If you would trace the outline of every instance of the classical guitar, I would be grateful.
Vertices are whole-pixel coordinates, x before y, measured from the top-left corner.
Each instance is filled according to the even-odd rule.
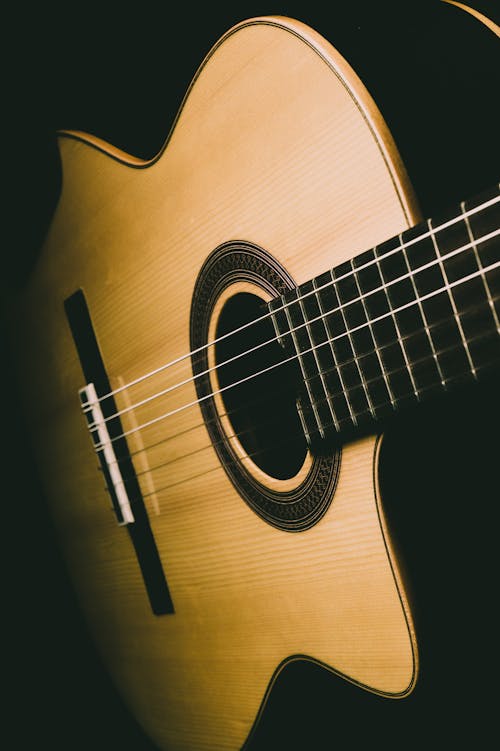
[[[397,149],[377,107],[346,60],[315,31],[292,19],[264,16],[231,27],[208,54],[192,82],[164,148],[150,162],[137,159],[92,136],[71,130],[59,134],[64,187],[39,261],[15,309],[16,349],[27,411],[40,468],[75,587],[108,670],[140,722],[161,749],[240,749],[249,741],[280,671],[293,660],[308,658],[362,690],[390,698],[408,697],[419,679],[419,649],[409,597],[384,514],[377,472],[382,430],[388,422],[418,405],[492,382],[500,364],[500,301],[499,193],[498,184],[423,222]]]

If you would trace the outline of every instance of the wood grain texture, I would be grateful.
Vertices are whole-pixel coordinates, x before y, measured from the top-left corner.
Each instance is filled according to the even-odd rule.
[[[118,387],[188,352],[191,297],[199,268],[212,249],[229,240],[248,240],[271,252],[299,284],[416,222],[419,215],[395,147],[374,104],[353,72],[332,47],[301,23],[270,17],[243,23],[225,35],[204,61],[188,93],[163,151],[147,164],[83,134],[62,134],[63,191],[46,244],[16,317],[19,364],[40,467],[69,566],[90,625],[109,670],[137,717],[162,749],[238,749],[244,744],[279,665],[294,655],[307,655],[369,690],[400,697],[413,688],[417,670],[416,642],[409,607],[384,523],[377,487],[377,438],[370,437],[343,447],[339,483],[330,510],[315,527],[297,535],[281,532],[264,523],[242,501],[216,460],[197,406],[130,436],[131,452],[147,450],[146,463],[136,460],[143,492],[176,611],[174,616],[153,617],[129,539],[113,518],[77,400],[83,377],[63,310],[63,300],[81,286],[85,292],[112,386]],[[125,408],[190,377],[190,359],[117,395],[118,407]],[[192,382],[123,416],[125,429],[133,428],[196,398]]]

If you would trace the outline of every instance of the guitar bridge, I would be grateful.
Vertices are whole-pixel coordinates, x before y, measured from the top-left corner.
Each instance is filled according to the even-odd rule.
[[[171,614],[175,611],[154,536],[150,524],[135,471],[112,393],[111,387],[92,323],[88,307],[82,290],[78,290],[65,300],[65,310],[82,368],[84,379],[87,383],[79,392],[80,399],[107,484],[118,523],[126,529],[135,550],[152,610],[155,615]]]
[[[107,487],[111,497],[113,507],[120,526],[130,524],[135,521],[130,502],[119,464],[97,394],[94,384],[91,383],[80,389],[79,394],[82,408],[87,420],[88,426],[97,455],[106,480]]]

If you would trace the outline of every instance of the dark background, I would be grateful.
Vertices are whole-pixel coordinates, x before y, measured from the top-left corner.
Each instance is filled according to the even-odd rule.
[[[59,172],[55,133],[61,127],[90,132],[136,156],[152,157],[161,147],[191,79],[210,46],[235,22],[257,15],[276,14],[292,16],[312,25],[344,54],[375,98],[395,138],[426,216],[497,181],[499,170],[498,129],[499,41],[469,14],[437,2],[237,3],[227,8],[181,4],[175,8],[143,1],[132,8],[44,7],[7,12],[2,20],[8,63],[4,68],[4,230],[2,282],[2,313],[29,272],[57,199]],[[428,742],[448,747],[486,747],[497,735],[493,702],[495,691],[497,531],[491,520],[497,501],[498,400],[493,383],[481,391],[423,411],[388,431],[384,460],[391,469],[383,483],[391,522],[402,548],[413,596],[422,653],[421,681],[411,698],[403,702],[388,701],[363,693],[312,666],[295,665],[282,674],[251,749],[366,747],[383,742],[388,748],[419,747]],[[32,460],[2,330],[3,494],[3,676],[4,690],[2,730],[5,748],[96,749],[153,750],[106,677],[89,639],[59,552]],[[474,6],[494,18],[494,3],[476,1]]]

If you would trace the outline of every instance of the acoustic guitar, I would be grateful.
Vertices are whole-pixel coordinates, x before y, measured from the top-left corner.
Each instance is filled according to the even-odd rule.
[[[106,666],[138,720],[161,749],[240,749],[250,741],[278,676],[290,663],[307,658],[363,691],[392,699],[409,697],[419,680],[419,647],[410,599],[383,508],[378,469],[383,429],[411,409],[492,384],[500,366],[500,268],[498,183],[423,222],[394,140],[370,95],[344,58],[315,31],[294,19],[262,16],[231,27],[207,55],[188,90],[163,150],[149,162],[129,155],[96,137],[72,130],[59,133],[64,187],[41,254],[13,313],[19,376],[40,471],[76,590]]]

